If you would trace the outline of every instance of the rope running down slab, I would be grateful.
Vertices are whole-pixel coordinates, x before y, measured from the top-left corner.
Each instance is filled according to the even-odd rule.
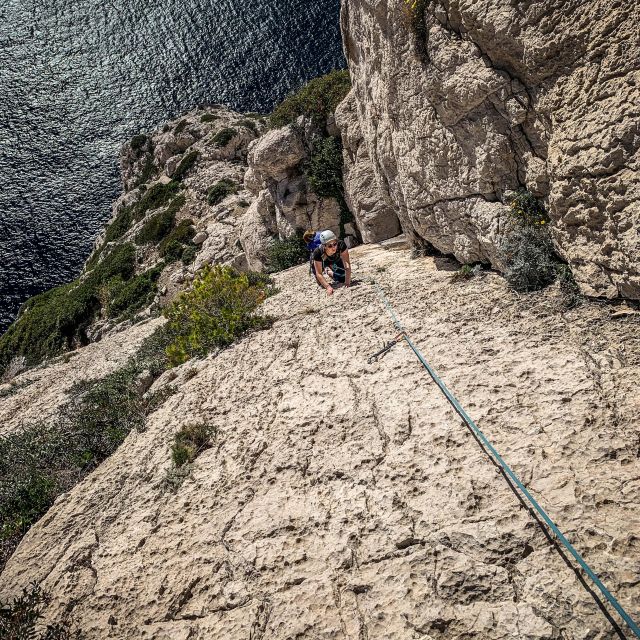
[[[380,285],[375,279],[371,279],[371,283],[375,288],[391,317],[395,326],[433,380],[437,385],[456,412],[488,450],[495,461],[503,471],[512,481],[553,532],[557,538],[575,559],[606,599],[614,608],[632,631],[640,639],[640,628],[625,610],[615,597],[606,587],[599,578],[551,519],[545,511],[530,493],[517,476],[463,408],[411,340]]]

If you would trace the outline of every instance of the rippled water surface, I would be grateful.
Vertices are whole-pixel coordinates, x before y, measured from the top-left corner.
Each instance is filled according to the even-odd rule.
[[[4,330],[26,297],[76,277],[96,235],[110,215],[110,203],[120,193],[116,154],[121,143],[136,132],[150,128],[201,103],[221,102],[241,110],[266,112],[287,93],[314,76],[344,65],[338,24],[339,0],[165,0],[3,0],[0,10],[0,331]]]

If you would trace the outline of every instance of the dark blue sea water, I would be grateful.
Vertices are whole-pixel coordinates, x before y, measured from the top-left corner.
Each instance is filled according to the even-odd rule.
[[[339,0],[55,0],[2,0],[0,7],[0,333],[7,327],[25,298],[76,277],[91,248],[93,240],[110,215],[110,204],[120,191],[116,156],[121,143],[133,134],[148,129],[199,104],[221,102],[240,110],[268,112],[277,101],[312,77],[344,66],[338,22]]]

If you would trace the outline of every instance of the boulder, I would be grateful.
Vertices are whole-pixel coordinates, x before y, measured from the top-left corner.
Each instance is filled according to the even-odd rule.
[[[249,168],[259,175],[278,181],[283,179],[290,175],[291,170],[305,158],[305,149],[301,138],[291,126],[281,128],[270,131],[258,139],[256,143],[250,146],[248,154],[248,162]]]

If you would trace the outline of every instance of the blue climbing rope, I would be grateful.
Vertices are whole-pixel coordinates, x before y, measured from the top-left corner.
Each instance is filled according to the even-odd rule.
[[[599,578],[551,519],[545,511],[530,493],[517,476],[463,408],[455,397],[449,390],[409,337],[381,287],[373,278],[371,281],[390,315],[397,330],[402,333],[402,337],[406,342],[455,410],[478,438],[490,452],[495,461],[509,477],[530,503],[564,546],[571,554],[607,600],[613,607],[637,637],[640,638],[640,628],[629,615],[615,597],[606,587]]]

